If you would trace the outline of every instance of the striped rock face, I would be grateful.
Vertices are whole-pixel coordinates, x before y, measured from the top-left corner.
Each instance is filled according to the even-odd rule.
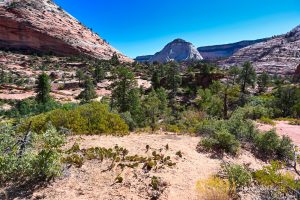
[[[80,55],[84,54],[98,58],[108,60],[116,53],[122,62],[131,62],[133,61],[112,47],[95,33],[83,25],[77,20],[51,1],[47,0],[0,0],[0,49],[9,50],[23,50],[37,52],[50,53],[66,56]]]
[[[270,74],[285,75],[293,75],[297,67],[300,63],[300,25],[288,33],[283,35],[277,36],[267,41],[255,44],[241,49],[232,56],[226,60],[220,63],[224,66],[239,65],[247,61],[250,61],[256,69],[258,73],[265,71]]]

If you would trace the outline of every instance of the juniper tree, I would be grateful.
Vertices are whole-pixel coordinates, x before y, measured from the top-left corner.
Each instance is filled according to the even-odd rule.
[[[174,62],[170,62],[168,65],[167,71],[166,74],[166,80],[168,89],[172,90],[171,91],[170,94],[170,98],[173,99],[175,98],[178,91],[179,86],[180,88],[181,82],[180,69],[178,64]]]
[[[270,76],[265,72],[262,73],[262,74],[258,76],[257,85],[258,83],[258,89],[259,93],[262,93],[266,91],[268,86],[270,82]]]
[[[156,126],[158,117],[161,112],[160,111],[160,106],[161,102],[156,93],[155,90],[152,90],[145,98],[143,102],[143,109],[145,113],[145,117],[147,122],[149,123],[152,130],[153,131],[155,131]]]
[[[84,103],[90,102],[91,100],[96,98],[97,96],[93,83],[93,82],[90,77],[86,77],[85,80],[84,85],[83,83],[84,90],[79,94],[78,99],[82,99],[80,100]]]
[[[120,65],[120,63],[117,53],[114,53],[110,61],[111,65],[116,66]]]
[[[117,107],[117,108],[121,113],[129,111],[132,106],[132,90],[137,88],[137,81],[136,81],[133,73],[126,67],[121,66],[117,68],[113,75],[115,80],[113,84],[112,85],[113,89],[112,92],[112,96],[111,107]]]
[[[81,84],[81,80],[84,79],[84,74],[82,70],[80,69],[79,68],[76,72],[76,77],[78,78],[79,84],[80,85]]]
[[[232,82],[232,85],[235,85],[236,83],[236,79],[237,81],[238,76],[241,72],[241,69],[237,66],[231,66],[229,69],[228,73],[231,78]]]
[[[160,80],[161,76],[160,78],[159,74],[157,70],[155,70],[152,75],[151,80],[152,86],[155,90],[156,89],[160,87]]]
[[[95,68],[93,76],[94,76],[94,79],[96,83],[98,83],[105,79],[105,73],[104,69],[101,65],[97,65]]]
[[[50,79],[48,75],[45,73],[43,73],[38,77],[37,82],[37,86],[36,91],[37,93],[36,97],[36,101],[39,103],[45,104],[50,101],[51,101],[50,91],[51,91]]]
[[[245,62],[242,67],[241,71],[238,78],[238,82],[240,83],[241,87],[241,91],[244,93],[246,93],[246,90],[247,86],[252,85],[250,86],[254,87],[256,80],[256,72],[254,68],[253,67],[250,62]]]

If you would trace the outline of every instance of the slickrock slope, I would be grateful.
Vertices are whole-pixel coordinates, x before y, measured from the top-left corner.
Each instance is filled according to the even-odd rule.
[[[77,20],[64,11],[50,0],[14,0],[4,4],[0,4],[0,49],[9,50],[21,50],[46,53],[53,53],[59,55],[69,56],[73,55],[84,54],[99,58],[100,59],[110,59],[115,52],[117,53],[121,61],[127,62],[131,62],[132,60],[123,55],[94,33],[91,30],[84,26]]]
[[[258,72],[266,71],[271,74],[288,75],[294,74],[295,70],[300,63],[300,25],[290,32],[286,34],[279,36],[273,38],[265,42],[263,42],[246,47],[240,50],[228,59],[220,63],[224,66],[239,65],[246,61],[250,61],[254,66]]]
[[[170,61],[178,61],[178,62],[182,61],[197,60],[201,60],[203,59],[201,55],[197,50],[192,44],[181,39],[176,39],[164,47],[163,50],[157,53],[152,57],[151,57],[149,61],[152,62],[156,61],[159,62],[164,63]]]

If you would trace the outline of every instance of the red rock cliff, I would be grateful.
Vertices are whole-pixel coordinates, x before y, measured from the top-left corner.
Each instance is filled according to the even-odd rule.
[[[121,61],[128,62],[133,61],[120,53],[97,35],[87,28],[74,18],[65,12],[59,7],[51,1],[45,0],[14,0],[12,4],[0,6],[0,49],[32,50],[46,53],[51,52],[60,55],[71,55],[84,54],[99,58],[100,59],[110,59],[115,52],[117,53]]]

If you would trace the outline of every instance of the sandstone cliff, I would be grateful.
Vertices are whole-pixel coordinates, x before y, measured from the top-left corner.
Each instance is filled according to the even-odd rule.
[[[220,63],[222,66],[240,65],[246,61],[250,61],[259,72],[265,71],[271,74],[286,75],[290,75],[294,74],[295,70],[300,63],[300,25],[287,34],[281,35],[273,38],[267,41],[255,44],[244,48],[235,53],[235,54],[226,60]]]
[[[128,58],[109,45],[106,41],[102,39],[96,34],[86,27],[81,24],[80,22],[64,11],[50,0],[14,0],[0,5],[0,49],[9,50],[22,50],[46,53],[53,53],[58,55],[69,56],[83,54],[89,55],[101,59],[110,59],[115,52],[116,52],[122,62],[131,62],[132,60]]]

